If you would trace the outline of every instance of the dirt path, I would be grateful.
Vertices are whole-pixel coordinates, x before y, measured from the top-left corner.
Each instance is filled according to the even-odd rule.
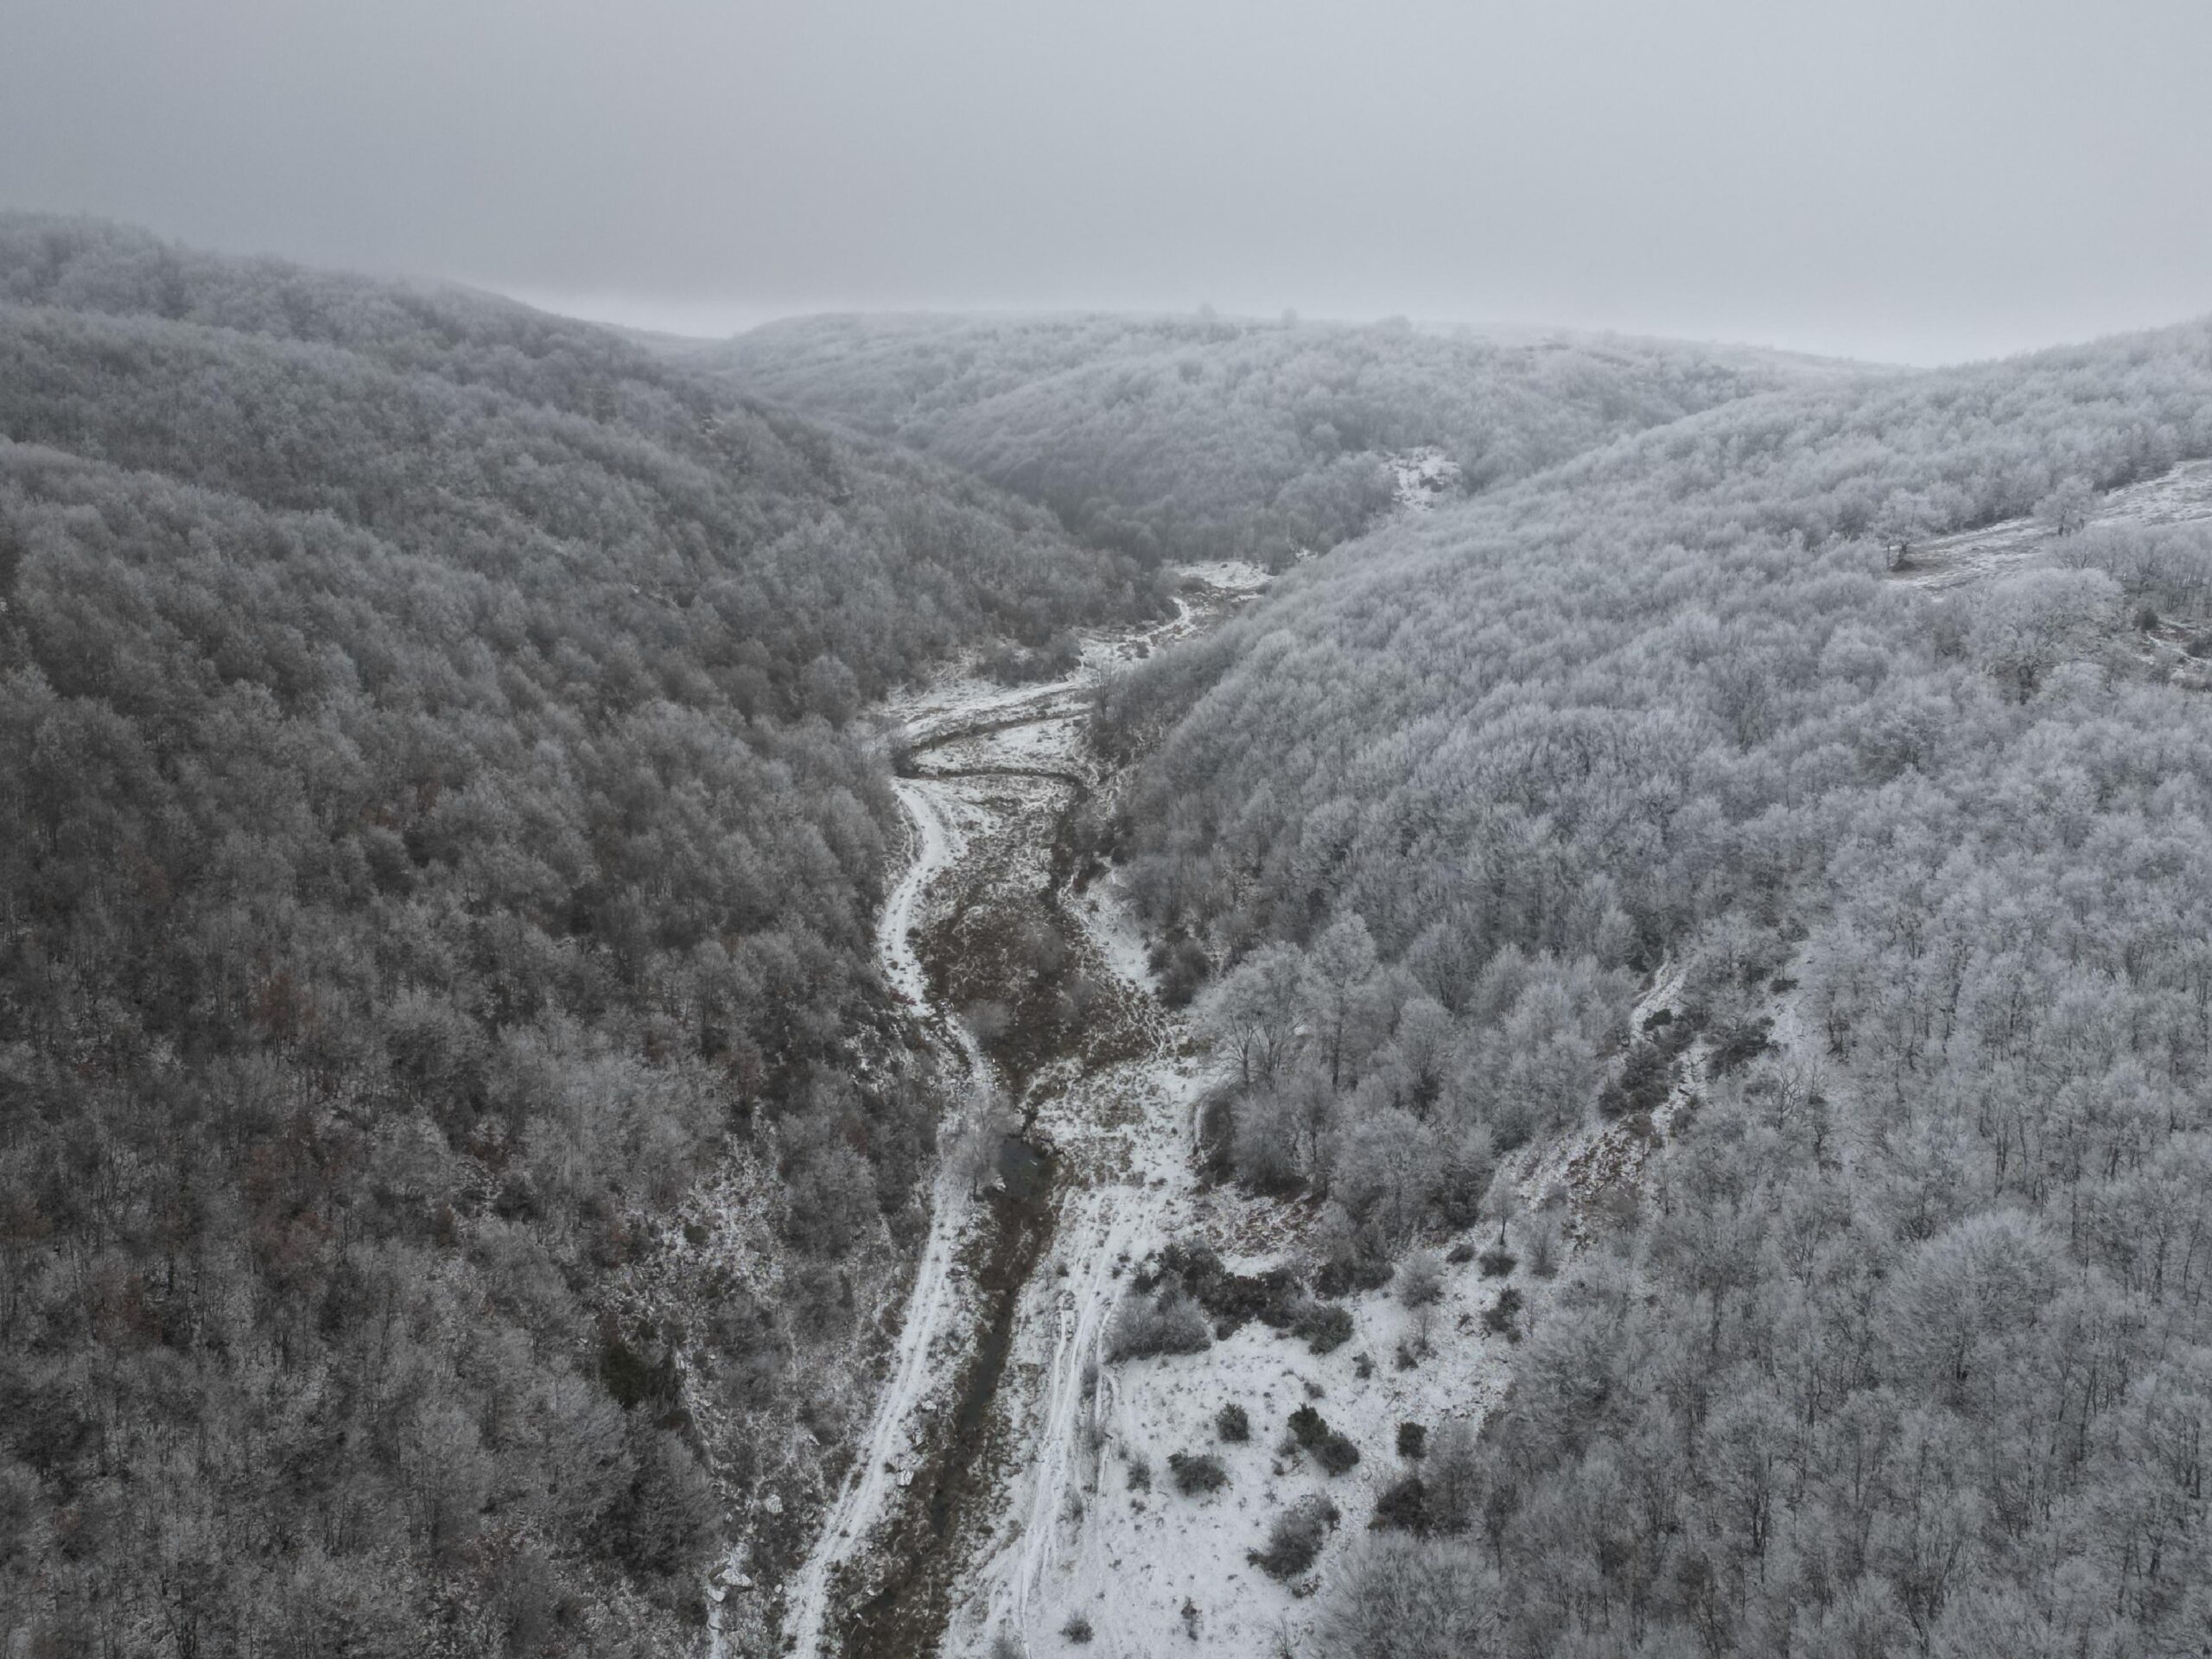
[[[950,1159],[941,1166],[935,1185],[930,1227],[886,1386],[852,1471],[825,1521],[819,1541],[788,1590],[785,1638],[795,1653],[811,1656],[821,1649],[830,1613],[830,1587],[836,1572],[865,1541],[886,1508],[889,1495],[911,1479],[914,1432],[932,1381],[935,1356],[958,1338],[955,1322],[963,1311],[955,1293],[954,1262],[971,1218],[972,1198]],[[963,846],[935,791],[923,782],[901,779],[894,786],[913,828],[913,857],[887,899],[878,929],[877,949],[886,978],[896,992],[918,1007],[927,1005],[927,980],[911,936],[922,896]],[[962,1120],[946,1137],[956,1145],[989,1109],[989,1071],[971,1034],[956,1020],[944,1025],[963,1055],[971,1083]]]

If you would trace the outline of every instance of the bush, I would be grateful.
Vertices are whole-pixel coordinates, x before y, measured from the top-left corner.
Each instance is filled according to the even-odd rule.
[[[1393,1483],[1378,1496],[1370,1526],[1371,1530],[1402,1530],[1424,1537],[1431,1529],[1425,1484],[1418,1474],[1408,1473]]]
[[[1163,1003],[1173,1009],[1189,1007],[1211,971],[1211,964],[1202,946],[1187,936],[1155,946],[1149,954],[1148,965],[1159,981],[1159,995]]]
[[[1414,1309],[1433,1305],[1441,1300],[1444,1289],[1443,1265],[1432,1251],[1418,1250],[1409,1255],[1399,1267],[1395,1293],[1402,1306]]]
[[[1609,1080],[1599,1093],[1598,1106],[1601,1116],[1612,1121],[1632,1112],[1649,1113],[1663,1104],[1672,1084],[1673,1065],[1671,1057],[1658,1043],[1649,1041],[1633,1041],[1623,1062],[1618,1077]]]
[[[1503,1246],[1484,1249],[1478,1258],[1480,1273],[1484,1278],[1500,1278],[1509,1275],[1518,1264],[1518,1257]]]
[[[1317,1355],[1332,1351],[1351,1338],[1354,1325],[1350,1310],[1338,1303],[1312,1302],[1301,1310],[1293,1324],[1294,1332],[1306,1341],[1310,1351]]]
[[[1325,1471],[1332,1477],[1342,1475],[1357,1465],[1362,1456],[1356,1445],[1340,1432],[1332,1431],[1313,1449],[1313,1455]]]
[[[1349,1252],[1325,1262],[1314,1274],[1313,1283],[1315,1293],[1322,1297],[1337,1297],[1359,1291],[1380,1289],[1390,1281],[1393,1268],[1386,1257]]]
[[[1216,1425],[1219,1438],[1225,1442],[1240,1443],[1248,1441],[1250,1437],[1250,1426],[1248,1412],[1240,1403],[1231,1402],[1224,1406],[1217,1415]]]
[[[1427,1429],[1422,1424],[1410,1421],[1399,1423],[1396,1436],[1396,1448],[1399,1457],[1411,1460],[1418,1460],[1424,1455],[1427,1446]]]
[[[1339,1511],[1332,1502],[1318,1495],[1309,1495],[1295,1503],[1273,1522],[1264,1550],[1248,1552],[1248,1560],[1272,1578],[1283,1581],[1304,1573],[1317,1559],[1329,1531],[1338,1523]]]
[[[1062,1628],[1061,1632],[1064,1638],[1071,1644],[1081,1645],[1090,1643],[1094,1637],[1093,1627],[1086,1617],[1080,1613],[1071,1614]]]
[[[1769,1049],[1771,1021],[1762,1017],[1738,1021],[1722,1032],[1713,1047],[1709,1061],[1711,1074],[1715,1077],[1726,1077]]]
[[[1496,1301],[1483,1314],[1484,1330],[1493,1334],[1502,1334],[1516,1342],[1521,1338],[1516,1320],[1523,1302],[1518,1289],[1509,1286],[1501,1290]]]
[[[1287,1418],[1287,1427],[1296,1445],[1309,1451],[1332,1432],[1320,1413],[1309,1404],[1295,1408]]]
[[[1177,1289],[1150,1298],[1132,1294],[1117,1311],[1108,1343],[1108,1358],[1116,1362],[1172,1354],[1203,1352],[1213,1340],[1205,1313],[1194,1301]]]
[[[1255,1274],[1239,1274],[1226,1268],[1215,1250],[1203,1243],[1174,1243],[1160,1252],[1159,1275],[1162,1281],[1173,1275],[1208,1314],[1235,1327],[1255,1319],[1273,1329],[1288,1328],[1306,1300],[1294,1273],[1287,1268],[1276,1267]]]
[[[1185,1497],[1216,1491],[1227,1484],[1226,1470],[1215,1454],[1177,1452],[1170,1455],[1168,1462],[1177,1491]]]

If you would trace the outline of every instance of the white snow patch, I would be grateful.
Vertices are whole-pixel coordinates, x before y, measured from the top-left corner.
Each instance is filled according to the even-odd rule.
[[[1908,566],[1894,574],[1894,580],[1935,594],[2010,571],[2047,563],[2063,546],[2063,538],[2034,518],[2029,516],[1912,544]],[[2163,526],[2212,520],[2212,460],[2184,462],[2160,476],[2109,492],[2097,499],[2088,518],[2089,528]]]
[[[1456,487],[1462,470],[1441,447],[1430,445],[1392,454],[1385,459],[1393,474],[1395,505],[1402,513],[1425,513],[1431,510],[1440,498]]]

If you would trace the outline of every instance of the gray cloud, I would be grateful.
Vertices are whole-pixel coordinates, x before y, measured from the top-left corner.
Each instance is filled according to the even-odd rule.
[[[1541,5],[1411,0],[819,0],[779,5],[697,0],[0,0],[0,204],[111,214],[217,247],[450,275],[597,314],[700,327],[829,306],[1106,306],[1453,317],[1722,336],[1922,360],[2005,350],[2212,310],[2211,9],[2198,0],[1855,0],[1815,7],[1758,0],[1558,0]]]

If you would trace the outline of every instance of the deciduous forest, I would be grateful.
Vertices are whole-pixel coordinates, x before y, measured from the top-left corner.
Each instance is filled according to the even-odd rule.
[[[830,317],[769,325],[724,343],[681,353],[763,395],[928,451],[1052,507],[1072,531],[1148,562],[1244,557],[1276,566],[1359,534],[1390,500],[1389,454],[1429,445],[1442,449],[1471,491],[1527,475],[1609,440],[1763,390],[1853,373],[1850,366],[1777,353],[1606,337],[1507,340],[1390,323],[1372,325],[1100,315],[1058,318]]]
[[[918,1235],[939,1100],[887,1023],[870,925],[904,828],[860,713],[870,698],[964,643],[1040,644],[1072,624],[1151,614],[1161,603],[1148,576],[982,485],[750,404],[657,363],[610,334],[483,297],[200,257],[119,229],[0,219],[0,1621],[38,1653],[670,1652],[693,1645],[725,1499],[775,1480],[806,1498],[855,1342]],[[766,1170],[742,1275],[688,1257],[677,1204],[712,1171],[749,1158]],[[653,1287],[716,1274],[709,1328],[662,1316]]]
[[[0,1614],[24,1655],[731,1653],[796,1615],[839,1653],[889,1652],[925,1580],[945,1652],[1113,1651],[1141,1600],[1192,1650],[1370,1659],[2181,1657],[2212,1620],[2212,323],[1931,372],[1656,341],[1195,317],[815,317],[712,343],[630,337],[470,291],[200,255],[128,229],[0,217]],[[961,1388],[897,1400],[902,1325],[989,1294]],[[1026,1255],[928,1250],[942,1167],[1027,1226]],[[947,1566],[821,1529],[854,1491],[976,1552]],[[878,916],[909,868],[914,984],[887,982]],[[963,1148],[945,1134],[996,1067],[1018,1085]],[[1230,1551],[1218,1603],[1166,1584],[1198,1548]],[[1407,499],[1413,454],[1441,457],[1443,487]]]

